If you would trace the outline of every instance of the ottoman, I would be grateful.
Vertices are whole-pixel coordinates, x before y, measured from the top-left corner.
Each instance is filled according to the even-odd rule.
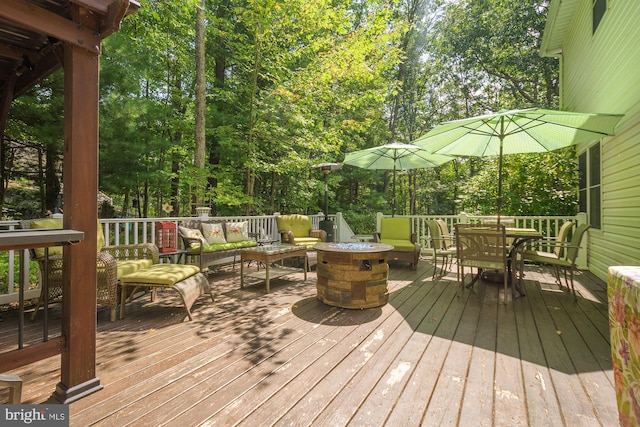
[[[120,278],[121,292],[121,297],[120,318],[123,320],[127,293],[125,288],[133,286],[133,290],[130,294],[132,298],[138,288],[143,288],[150,289],[153,299],[158,288],[172,289],[178,292],[181,297],[189,319],[192,321],[191,308],[197,298],[205,293],[211,296],[212,301],[215,301],[207,279],[200,271],[199,267],[194,265],[170,264],[156,264],[125,275]]]

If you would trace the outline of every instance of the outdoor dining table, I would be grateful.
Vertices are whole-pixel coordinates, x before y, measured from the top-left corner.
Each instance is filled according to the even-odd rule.
[[[543,238],[542,234],[538,232],[535,228],[519,228],[507,227],[505,230],[506,237],[511,240],[509,253],[508,256],[509,258],[510,278],[519,294],[523,296],[525,295],[520,285],[520,281],[517,281],[515,276],[517,268],[517,262],[518,254],[521,254],[526,244],[529,242]]]

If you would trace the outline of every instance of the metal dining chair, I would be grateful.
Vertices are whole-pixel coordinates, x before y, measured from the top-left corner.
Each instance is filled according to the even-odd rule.
[[[509,247],[506,243],[506,234],[504,225],[500,224],[456,224],[456,248],[458,280],[459,286],[458,297],[464,287],[464,267],[477,268],[477,274],[467,287],[471,287],[479,278],[483,270],[503,270],[504,294],[504,301],[506,305],[507,299],[508,273],[509,269],[508,262]]]
[[[537,251],[525,252],[523,255],[523,260],[550,265],[554,267],[557,281],[560,286],[561,282],[559,270],[562,269],[564,272],[565,283],[569,289],[569,286],[576,300],[577,297],[574,286],[573,278],[576,266],[576,261],[583,237],[586,232],[591,226],[587,224],[579,224],[576,228],[569,242],[558,243],[562,248],[562,255],[558,256],[555,252],[550,253],[548,252]],[[568,271],[570,276],[567,277]]]
[[[433,261],[434,267],[432,279],[435,279],[438,268],[438,258],[442,258],[441,274],[444,275],[446,271],[447,265],[451,266],[453,256],[456,255],[457,250],[451,236],[447,236],[443,235],[441,226],[435,220],[426,220],[426,224],[429,230],[431,247],[433,252]]]

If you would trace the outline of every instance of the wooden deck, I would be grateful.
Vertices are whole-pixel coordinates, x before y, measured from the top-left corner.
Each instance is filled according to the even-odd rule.
[[[355,310],[333,308],[320,303],[315,296],[315,271],[304,283],[301,272],[273,281],[269,295],[255,278],[247,282],[257,284],[240,290],[239,268],[228,268],[208,276],[217,293],[215,304],[203,297],[193,306],[194,320],[189,322],[172,292],[164,292],[152,304],[147,295],[127,306],[125,319],[109,323],[107,311],[99,311],[98,346],[98,374],[104,389],[70,405],[71,426],[247,425],[339,426],[496,425],[567,426],[618,425],[610,355],[605,284],[587,273],[579,273],[576,280],[581,296],[576,303],[566,289],[560,291],[547,270],[530,269],[525,282],[526,295],[503,305],[499,285],[481,282],[457,299],[455,271],[433,282],[431,261],[422,260],[414,273],[404,264],[391,264],[390,303],[377,309]],[[23,403],[48,403],[59,377],[58,356],[11,372],[24,378]],[[8,313],[0,326],[4,345],[13,317]]]

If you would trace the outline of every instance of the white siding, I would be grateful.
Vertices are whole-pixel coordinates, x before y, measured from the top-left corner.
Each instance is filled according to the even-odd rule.
[[[640,4],[639,0],[609,0],[609,7],[596,32],[592,36],[591,0],[581,0],[575,11],[572,22],[563,44],[563,109],[584,112],[625,113],[625,117],[618,127],[617,136],[602,140],[602,230],[591,230],[589,234],[589,269],[602,279],[606,279],[608,267],[612,265],[640,265]],[[578,149],[586,148],[586,144]]]

